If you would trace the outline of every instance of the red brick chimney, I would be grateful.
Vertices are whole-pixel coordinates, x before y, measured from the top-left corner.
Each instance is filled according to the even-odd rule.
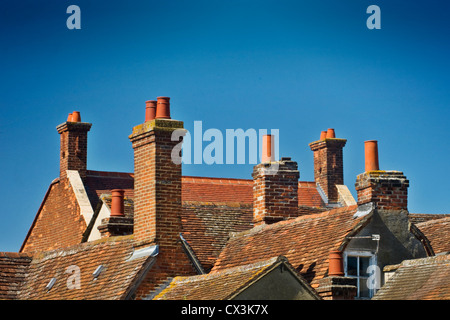
[[[171,140],[172,133],[176,130],[183,130],[183,122],[170,119],[170,110],[169,97],[157,97],[156,119],[148,120],[142,124],[134,127],[130,138],[134,152],[134,239],[137,245],[154,244],[169,246],[174,246],[179,240],[179,235],[181,231],[181,164],[175,164],[171,158],[172,149],[180,142]]]
[[[79,111],[75,111],[69,115],[67,121],[57,126],[57,130],[60,135],[60,178],[64,178],[67,177],[66,170],[77,170],[82,178],[86,177],[87,161],[87,134],[93,124],[81,122],[81,117]]]
[[[274,141],[273,136],[263,136],[263,153],[262,158],[263,162],[255,166],[252,173],[253,181],[253,221],[255,225],[268,224],[293,217],[298,216],[298,185],[299,173],[297,163],[288,158],[282,158],[278,162],[273,159]]]
[[[357,176],[355,187],[357,191],[358,203],[360,205],[368,203],[374,203],[377,209],[384,210],[407,210],[407,203],[409,182],[403,174],[403,172],[397,171],[391,171],[379,170],[378,157],[378,145],[376,140],[365,141],[365,172]]]
[[[329,128],[326,132],[322,131],[320,136],[320,140],[310,143],[310,147],[314,154],[314,175],[316,184],[318,185],[325,195],[328,201],[328,204],[331,205],[339,203],[339,194],[336,185],[344,185],[343,170],[343,148],[346,143],[347,139],[340,139],[336,138],[334,129]]]

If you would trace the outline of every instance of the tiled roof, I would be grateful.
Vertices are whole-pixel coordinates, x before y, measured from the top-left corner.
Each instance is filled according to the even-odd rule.
[[[207,203],[209,202],[234,203],[246,203],[251,204],[253,201],[253,195],[252,190],[253,184],[252,180],[236,179],[207,178],[201,177],[182,177],[182,201],[195,201]]]
[[[430,242],[432,247],[435,254],[442,253],[446,253],[450,252],[450,217],[446,217],[448,218],[435,219],[420,223],[416,224],[419,229],[427,238]]]
[[[307,215],[269,225],[259,226],[232,236],[218,258],[212,272],[216,272],[241,265],[249,264],[275,256],[284,255],[293,267],[316,289],[317,281],[326,275],[328,268],[328,255],[331,250],[342,249],[342,245],[346,243],[345,238],[350,233],[358,229],[371,215],[354,219],[353,215],[358,210],[356,206],[343,207],[317,214]]]
[[[237,232],[247,230],[253,227],[252,222],[253,213],[251,205],[242,205],[230,206],[218,204],[213,204],[192,203],[183,205],[182,212],[182,222],[183,236],[187,241],[194,251],[198,259],[205,270],[211,269],[220,252],[225,245],[231,232]]]
[[[223,270],[218,272],[195,276],[185,277],[175,277],[166,288],[165,288],[153,299],[160,300],[223,300],[232,298],[247,288],[252,283],[261,278],[281,263],[287,264],[287,259],[275,257],[267,260]],[[304,285],[310,288],[306,282],[302,281]]]
[[[25,279],[25,276],[29,265],[32,259],[28,254],[20,253],[4,252],[0,252],[0,300],[7,299],[18,299],[17,293]]]
[[[23,284],[19,297],[28,300],[40,299],[51,300],[56,299],[69,300],[73,299],[100,300],[124,299],[129,293],[129,289],[139,276],[144,267],[153,259],[146,256],[130,260],[133,250],[133,242],[132,237],[115,237],[96,241],[38,254],[33,257],[28,269],[28,274]],[[95,280],[92,273],[101,265],[105,268]],[[49,291],[46,287],[52,278],[57,279]],[[79,289],[76,285],[75,277],[78,271],[80,276]]]
[[[193,250],[205,270],[209,270],[213,265],[223,247],[228,239],[230,233],[247,230],[253,227],[252,221],[253,217],[252,211],[253,199],[253,180],[243,179],[196,177],[185,176],[182,179],[182,198],[183,204],[182,215],[183,235]],[[125,199],[132,204],[133,200],[133,189],[134,177],[132,173],[125,173],[94,171],[87,171],[86,188],[91,199],[91,203],[97,203],[99,197],[103,195],[104,200],[109,203],[107,194],[109,194],[111,189],[120,188],[125,189]],[[299,185],[299,215],[317,213],[325,210],[324,205],[314,183],[301,181]],[[133,206],[125,205],[126,216],[133,217]]]
[[[450,299],[450,255],[440,255],[421,259],[407,260],[402,262],[394,274],[376,294],[372,299],[377,300],[446,300]]]

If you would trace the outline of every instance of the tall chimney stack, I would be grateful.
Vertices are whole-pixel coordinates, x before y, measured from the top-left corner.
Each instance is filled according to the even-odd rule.
[[[335,133],[335,129],[330,128],[326,131],[322,131],[319,140],[311,143],[309,145],[314,154],[314,174],[316,185],[318,185],[325,195],[327,199],[328,205],[339,204],[339,194],[336,185],[344,185],[343,164],[343,148],[346,143],[347,139],[337,139]]]
[[[179,141],[172,141],[171,137],[174,130],[183,130],[183,122],[170,119],[170,106],[168,97],[158,97],[156,107],[155,118],[140,125],[134,127],[130,138],[134,152],[134,217],[135,221],[134,230],[134,239],[137,245],[144,244],[154,244],[170,246],[176,246],[181,230],[181,165],[173,162],[171,156],[172,151]]]
[[[57,126],[57,130],[60,135],[60,178],[62,179],[67,177],[67,170],[77,170],[82,178],[86,178],[87,162],[87,140],[88,132],[93,124],[81,122],[80,112],[75,111],[69,114],[67,121]]]

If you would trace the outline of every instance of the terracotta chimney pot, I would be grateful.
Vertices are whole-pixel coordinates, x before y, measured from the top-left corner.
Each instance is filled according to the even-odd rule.
[[[379,170],[378,151],[377,141],[375,140],[368,140],[370,141],[365,141],[365,170],[366,172],[370,171]]]
[[[156,113],[157,101],[153,100],[148,100],[150,101],[146,101],[146,107],[145,118],[145,122],[155,119],[156,115]]]
[[[168,97],[157,97],[156,117],[158,119],[170,119],[170,101],[169,103],[170,98]]]
[[[81,122],[81,118],[80,113],[79,111],[74,111],[72,114],[72,122]]]
[[[112,194],[111,209],[111,216],[118,217],[124,217],[124,190],[120,189],[113,189],[115,190],[111,190]]]
[[[329,268],[328,275],[331,276],[344,276],[343,260],[342,253],[343,252],[336,250],[334,250],[330,252],[329,257]]]
[[[335,138],[335,133],[334,129],[330,128],[327,130],[327,133],[326,138]]]
[[[320,140],[323,140],[327,138],[327,131],[321,131]]]
[[[265,135],[263,136],[262,147],[262,155],[261,162],[263,162],[261,163],[274,161],[274,139],[273,135]]]
[[[69,113],[67,120],[67,122],[72,122],[73,120],[72,121],[73,117],[73,114],[71,113]]]

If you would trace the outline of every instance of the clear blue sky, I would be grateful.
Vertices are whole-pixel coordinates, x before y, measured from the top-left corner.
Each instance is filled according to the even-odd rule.
[[[83,121],[94,123],[89,134],[88,169],[133,172],[133,153],[128,136],[134,126],[143,122],[145,101],[160,96],[171,96],[173,118],[184,121],[186,129],[192,129],[194,120],[202,120],[204,129],[280,129],[280,155],[292,157],[299,164],[301,180],[313,180],[313,156],[308,144],[318,139],[322,129],[335,128],[337,137],[349,139],[344,150],[345,183],[353,192],[356,175],[364,171],[364,140],[378,139],[381,169],[403,171],[410,181],[409,210],[416,213],[448,213],[449,147],[450,59],[450,2],[437,0],[404,1],[390,0],[242,1],[66,1],[4,0],[0,3],[0,123],[1,169],[0,251],[18,251],[50,183],[59,173],[59,137],[55,126],[65,121],[69,112],[79,110]],[[252,165],[185,165],[182,172],[186,175],[251,178]],[[81,7],[81,30],[68,30],[66,8],[72,3]],[[368,30],[366,8],[373,3],[381,8],[381,30]]]

